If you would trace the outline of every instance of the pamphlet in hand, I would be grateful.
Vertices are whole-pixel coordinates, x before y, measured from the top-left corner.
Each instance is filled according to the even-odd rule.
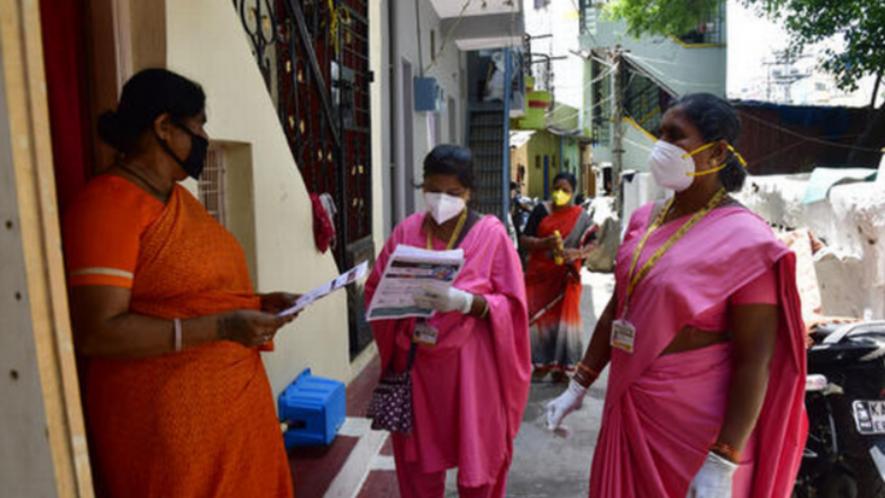
[[[434,310],[420,307],[415,303],[414,296],[424,292],[429,288],[447,292],[454,282],[464,263],[464,255],[463,250],[438,251],[421,249],[404,245],[398,245],[392,254],[370,304],[367,316],[368,321],[414,317],[425,318],[432,316]]]
[[[363,263],[340,275],[333,280],[314,289],[303,295],[296,301],[295,305],[279,313],[278,316],[287,316],[299,313],[308,306],[333,292],[357,281],[365,276],[368,271],[368,261]]]

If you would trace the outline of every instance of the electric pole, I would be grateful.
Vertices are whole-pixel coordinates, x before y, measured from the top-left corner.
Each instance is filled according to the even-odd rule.
[[[623,194],[621,184],[621,177],[623,170],[623,156],[624,152],[623,143],[623,90],[621,86],[622,52],[620,45],[615,45],[611,52],[612,76],[611,82],[612,102],[612,185],[615,197],[615,208],[620,220],[623,214]]]

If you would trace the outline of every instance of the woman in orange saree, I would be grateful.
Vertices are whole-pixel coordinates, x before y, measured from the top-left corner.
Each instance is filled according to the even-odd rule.
[[[83,358],[83,393],[98,495],[117,497],[292,497],[292,483],[269,383],[258,351],[270,349],[273,336],[288,320],[275,315],[296,297],[280,293],[259,296],[253,290],[242,249],[237,242],[178,181],[199,176],[204,162],[207,140],[203,129],[205,96],[198,85],[169,71],[154,69],[136,74],[124,87],[118,110],[101,116],[98,133],[121,153],[118,164],[86,186],[65,217],[63,230],[76,344]]]
[[[576,182],[574,175],[564,172],[554,178],[552,200],[548,203],[542,203],[532,213],[520,241],[523,248],[530,251],[525,276],[529,310],[532,359],[536,379],[543,378],[547,373],[551,373],[555,381],[567,380],[566,373],[572,371],[583,354],[580,308],[582,287],[580,275],[584,236],[592,225],[592,221],[583,208],[572,203]]]

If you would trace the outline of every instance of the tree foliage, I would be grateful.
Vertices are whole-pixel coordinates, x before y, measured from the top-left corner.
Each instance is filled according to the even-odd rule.
[[[845,41],[841,49],[825,49],[821,66],[833,75],[841,90],[856,91],[860,79],[865,76],[885,74],[885,0],[739,0],[743,5],[754,8],[758,13],[770,19],[782,21],[791,40],[789,49],[794,53],[800,53],[808,46],[839,36]],[[691,30],[717,12],[723,0],[614,0],[607,9],[609,14],[626,22],[630,33],[635,36],[646,34],[663,35],[681,34]],[[753,33],[739,33],[738,36],[753,36]]]

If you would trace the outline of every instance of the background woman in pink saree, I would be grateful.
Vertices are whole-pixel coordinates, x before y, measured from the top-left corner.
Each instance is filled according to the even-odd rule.
[[[589,347],[567,391],[548,405],[548,425],[556,428],[567,414],[580,406],[587,388],[610,361],[611,370],[601,429],[591,472],[590,496],[594,498],[668,497],[673,498],[789,498],[808,430],[803,401],[805,370],[804,330],[795,278],[795,256],[776,239],[766,223],[726,195],[742,186],[745,175],[743,160],[732,147],[741,126],[733,108],[724,100],[705,93],[679,98],[663,117],[660,139],[651,153],[649,163],[658,184],[677,192],[672,202],[645,205],[632,215],[616,263],[616,292],[599,321]]]
[[[424,192],[427,211],[412,215],[396,227],[378,258],[366,286],[366,303],[370,302],[389,258],[398,244],[440,250],[457,247],[465,251],[465,264],[448,295],[421,294],[422,306],[438,311],[426,324],[436,332],[435,344],[419,346],[412,370],[413,428],[411,434],[392,433],[392,438],[401,498],[442,498],[445,490],[445,470],[457,467],[460,497],[499,498],[506,495],[506,479],[512,456],[512,442],[518,430],[527,399],[531,369],[525,292],[519,258],[503,225],[494,216],[481,217],[465,208],[473,185],[471,151],[452,145],[439,145],[424,160]],[[404,372],[416,322],[413,318],[372,322],[372,328],[379,350],[383,371]]]

